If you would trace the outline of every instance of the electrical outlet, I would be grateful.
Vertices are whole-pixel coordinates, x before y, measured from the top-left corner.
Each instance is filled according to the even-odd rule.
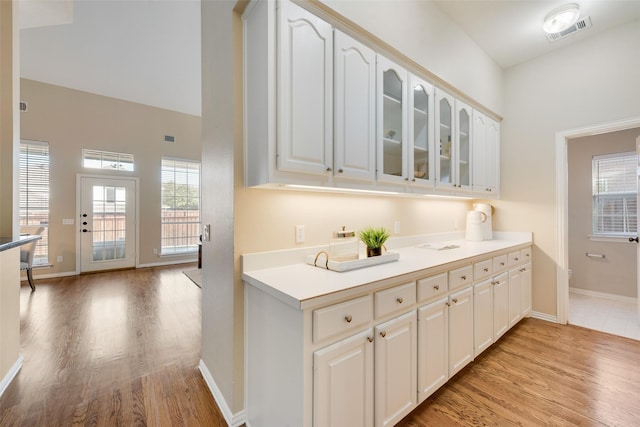
[[[158,249],[156,248],[153,249],[153,254],[156,255],[158,254]]]
[[[298,243],[304,243],[305,239],[305,226],[303,225],[296,225],[295,230],[295,242]]]
[[[57,256],[57,261],[58,263],[62,263],[63,261],[63,256]]]
[[[400,233],[400,221],[397,221],[397,219],[394,223],[394,233],[395,235],[399,235]]]

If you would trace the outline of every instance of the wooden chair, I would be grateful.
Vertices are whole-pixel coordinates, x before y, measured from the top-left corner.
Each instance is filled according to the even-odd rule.
[[[35,248],[38,241],[36,240],[20,247],[20,270],[26,270],[28,281],[33,293],[35,291],[35,287],[32,274],[33,261],[35,253]],[[31,235],[40,235],[44,231],[45,227],[29,226],[25,226],[20,229],[20,235],[26,234]]]

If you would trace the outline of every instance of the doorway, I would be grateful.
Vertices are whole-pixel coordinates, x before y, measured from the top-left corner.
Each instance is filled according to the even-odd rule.
[[[558,245],[557,252],[557,321],[561,324],[567,324],[569,315],[569,245],[568,184],[568,139],[597,135],[640,127],[640,116],[629,119],[558,132],[556,136],[556,166],[557,226],[558,236],[557,241]]]
[[[78,175],[77,182],[79,199],[78,204],[78,244],[77,269],[79,273],[129,268],[136,266],[137,243],[137,197],[138,179],[100,176],[86,176]]]

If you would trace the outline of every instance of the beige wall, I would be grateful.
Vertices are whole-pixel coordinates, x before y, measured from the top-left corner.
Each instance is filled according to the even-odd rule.
[[[193,116],[29,80],[23,79],[21,84],[22,100],[28,102],[28,112],[22,114],[21,139],[47,141],[50,149],[50,201],[49,260],[51,268],[34,270],[35,276],[62,273],[75,272],[77,219],[76,206],[76,174],[112,175],[126,177],[140,177],[139,247],[139,261],[142,266],[190,259],[194,260],[196,256],[182,257],[161,257],[153,253],[154,248],[160,248],[160,166],[162,156],[199,160],[201,156],[201,118]],[[108,172],[82,168],[82,148],[129,153],[135,155],[135,172]],[[164,135],[173,135],[177,139],[174,144],[164,142]],[[75,218],[75,225],[61,225],[64,218]],[[56,263],[57,256],[63,256],[63,263]]]
[[[504,213],[493,224],[501,230],[532,230],[534,234],[533,310],[556,317],[557,311],[556,265],[558,258],[556,187],[556,133],[563,131],[640,116],[640,84],[638,77],[640,58],[637,52],[640,35],[640,21],[635,21],[576,43],[505,71],[505,118],[502,124],[501,192],[502,200],[495,205]]]
[[[570,287],[635,298],[637,293],[636,278],[636,245],[625,240],[618,242],[591,241],[588,236],[592,233],[592,157],[596,155],[629,152],[635,152],[635,142],[640,133],[640,129],[631,129],[607,134],[571,139],[568,144],[568,182],[569,194],[568,198],[569,232],[569,266],[573,271],[573,276],[570,282]],[[604,259],[586,257],[587,252],[606,255]]]

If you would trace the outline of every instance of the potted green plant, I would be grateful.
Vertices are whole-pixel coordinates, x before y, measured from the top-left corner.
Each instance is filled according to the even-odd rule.
[[[382,254],[382,249],[386,240],[390,237],[390,233],[387,229],[383,227],[377,228],[372,227],[368,227],[359,231],[359,237],[366,246],[367,248],[367,257],[378,256]]]

